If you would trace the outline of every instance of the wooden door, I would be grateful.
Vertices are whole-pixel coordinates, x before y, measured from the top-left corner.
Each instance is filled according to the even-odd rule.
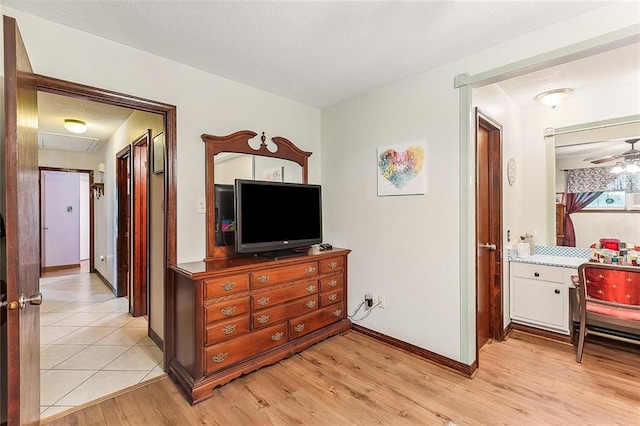
[[[130,280],[130,173],[130,164],[131,150],[129,145],[116,154],[116,166],[117,204],[116,208],[117,212],[117,237],[116,252],[117,274],[117,297],[123,297],[128,295]]]
[[[502,209],[501,202],[502,198],[501,145],[501,129],[500,125],[477,111],[476,148],[477,161],[476,170],[476,240],[477,244],[476,279],[477,303],[476,323],[477,329],[477,346],[478,350],[492,338],[502,340],[502,268],[501,255]]]
[[[39,309],[37,299],[39,292],[39,206],[37,132],[37,92],[34,74],[15,19],[3,15],[4,35],[4,112],[5,116],[4,159],[0,199],[7,202],[2,208],[6,229],[6,237],[2,239],[2,259],[0,268],[6,289],[6,313],[5,317],[6,341],[2,342],[2,357],[6,359],[7,371],[2,372],[3,381],[2,405],[8,425],[34,425],[39,423],[40,388],[39,335]]]
[[[148,311],[149,258],[148,236],[149,232],[149,171],[148,162],[151,137],[151,129],[133,142],[133,225],[133,296],[132,305],[133,309],[132,316],[138,316],[147,315]]]

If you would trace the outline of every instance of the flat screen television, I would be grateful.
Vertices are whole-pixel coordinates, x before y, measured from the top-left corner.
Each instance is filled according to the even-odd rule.
[[[322,242],[322,214],[321,189],[320,185],[236,179],[234,188],[235,196],[235,252],[241,254],[251,253],[274,258],[281,258],[306,254],[294,249],[313,245]]]

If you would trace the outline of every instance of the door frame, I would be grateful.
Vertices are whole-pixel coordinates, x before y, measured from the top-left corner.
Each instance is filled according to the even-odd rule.
[[[502,261],[503,257],[502,236],[503,223],[502,194],[503,173],[502,168],[502,125],[480,109],[475,107],[476,127],[476,142],[481,128],[488,132],[488,143],[489,183],[489,209],[492,213],[489,217],[490,226],[489,241],[495,245],[493,268],[494,272],[490,285],[489,309],[490,313],[490,324],[489,337],[498,341],[504,340],[505,332],[503,325],[503,282],[504,282]],[[476,320],[476,359],[479,363],[478,322]],[[478,309],[478,270],[476,261],[476,313]],[[480,243],[477,237],[479,231],[476,227],[476,243]],[[476,207],[476,216],[480,213]],[[479,178],[475,182],[479,185]],[[476,165],[479,162],[476,156]],[[476,188],[476,197],[479,192]]]
[[[132,170],[131,183],[132,191],[131,204],[133,208],[131,212],[133,237],[130,245],[132,249],[133,269],[132,291],[130,305],[133,317],[148,315],[150,267],[149,261],[150,257],[149,248],[150,216],[149,206],[150,202],[150,170],[149,163],[151,140],[151,129],[148,129],[145,133],[132,142]]]
[[[73,169],[45,166],[39,166],[39,176],[42,177],[42,171],[55,171],[71,173],[86,173],[89,177],[89,273],[95,273],[94,260],[94,200],[93,193],[90,186],[94,183],[94,171],[87,169]],[[40,269],[42,274],[43,269],[42,262],[42,251],[40,254]],[[42,194],[42,180],[39,178],[39,193]],[[44,211],[43,213],[42,205],[40,205],[40,212],[41,224]],[[42,243],[42,225],[40,228],[40,240]]]
[[[117,214],[116,231],[116,297],[129,296],[131,263],[131,227],[130,223],[131,211],[131,183],[130,179],[131,161],[131,146],[127,145],[116,154],[116,202],[116,210]]]
[[[163,209],[165,213],[163,230],[164,236],[163,257],[166,261],[163,269],[164,293],[164,309],[163,370],[167,372],[169,364],[174,356],[174,334],[173,330],[175,319],[173,275],[168,266],[177,262],[177,182],[176,178],[177,164],[177,113],[176,106],[139,97],[37,74],[35,74],[36,85],[38,91],[128,108],[136,110],[159,114],[163,117],[164,129],[166,133],[165,144],[164,199]]]

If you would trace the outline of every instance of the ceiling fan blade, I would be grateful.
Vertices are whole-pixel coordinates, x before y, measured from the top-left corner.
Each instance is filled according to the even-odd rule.
[[[621,157],[621,155],[608,155],[610,156],[598,157],[589,157],[584,159],[584,161],[588,161],[594,164],[599,164],[612,161],[617,159]]]

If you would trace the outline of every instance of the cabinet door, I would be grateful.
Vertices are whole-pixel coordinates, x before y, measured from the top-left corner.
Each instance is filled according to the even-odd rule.
[[[513,320],[520,320],[549,329],[553,331],[558,331],[568,334],[568,308],[569,304],[567,287],[560,283],[539,280],[516,278],[512,280],[511,292],[511,316]]]

